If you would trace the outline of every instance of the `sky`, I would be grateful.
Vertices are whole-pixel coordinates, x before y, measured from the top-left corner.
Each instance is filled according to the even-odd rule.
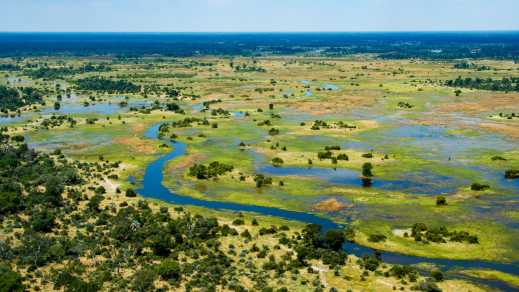
[[[306,32],[323,31],[428,31],[493,30],[519,30],[519,0],[0,0],[0,31],[91,32],[285,32],[302,31]]]

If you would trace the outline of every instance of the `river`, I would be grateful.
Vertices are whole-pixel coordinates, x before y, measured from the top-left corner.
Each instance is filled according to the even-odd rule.
[[[160,157],[148,165],[142,183],[142,187],[136,191],[144,197],[156,199],[179,205],[190,205],[213,209],[234,211],[239,212],[253,212],[262,215],[273,216],[285,219],[321,225],[323,232],[331,229],[344,228],[344,225],[335,222],[329,219],[310,213],[286,210],[278,208],[267,207],[226,202],[202,200],[178,194],[162,185],[164,168],[167,162],[185,154],[187,149],[187,145],[180,142],[166,142],[172,147],[172,151]],[[393,264],[410,264],[429,263],[438,266],[441,270],[446,271],[456,268],[473,269],[491,269],[519,276],[519,263],[502,263],[490,261],[476,260],[466,260],[444,259],[421,257],[389,252],[382,252],[382,261]],[[349,253],[360,257],[365,254],[372,254],[373,250],[355,243],[348,242],[342,247]],[[494,288],[500,289],[506,291],[511,291],[517,289],[502,281],[475,279],[470,279]],[[156,124],[147,130],[145,137],[149,139],[157,139],[159,130],[160,124]]]

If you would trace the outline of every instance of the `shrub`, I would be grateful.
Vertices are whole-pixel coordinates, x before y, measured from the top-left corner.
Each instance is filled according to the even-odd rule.
[[[414,289],[415,290],[430,292],[442,292],[442,291],[434,282],[426,281],[427,282],[422,282],[415,286]]]
[[[511,169],[513,170],[507,170],[505,173],[505,178],[508,179],[518,179],[519,177],[519,170],[515,169]]]
[[[490,159],[493,161],[505,161],[508,159],[506,159],[501,156],[494,156]]]
[[[439,270],[433,270],[431,273],[431,277],[436,281],[438,282],[443,280],[444,278],[444,277],[443,273]]]
[[[0,269],[0,291],[16,292],[20,292],[25,291],[25,288],[22,282],[22,276],[17,273],[11,270],[9,266],[1,264]]]
[[[332,150],[341,150],[341,147],[339,146],[325,146],[325,150],[329,151]]]
[[[412,278],[416,278],[417,271],[413,267],[405,265],[395,265],[391,267],[390,272],[391,275],[400,279],[402,279],[408,277]]]
[[[196,164],[189,168],[189,175],[197,178],[198,179],[208,179],[222,175],[228,172],[230,172],[235,168],[231,165],[221,163],[217,161],[213,161],[208,166],[201,164]]]
[[[154,270],[148,267],[144,267],[138,271],[133,275],[132,286],[134,290],[139,292],[152,291],[154,290],[154,282],[157,275],[156,274]]]
[[[257,174],[254,178],[254,180],[256,183],[256,187],[259,188],[260,188],[265,185],[271,185],[272,183],[272,179],[271,177],[267,177],[261,174]]]
[[[337,160],[339,160],[348,161],[349,159],[348,155],[343,153],[342,153],[337,156]]]
[[[318,152],[318,156],[317,154],[319,160],[327,159],[331,159],[333,157],[333,153],[327,150],[328,151],[322,152]]]
[[[373,175],[372,171],[373,167],[373,165],[372,164],[368,162],[369,163],[364,163],[362,167],[362,175],[365,177],[372,177]]]
[[[127,189],[126,192],[126,197],[135,197],[137,196],[136,192],[132,189]]]
[[[476,191],[483,191],[489,189],[490,187],[489,185],[477,183],[473,183],[471,186],[471,190]]]
[[[167,259],[163,261],[156,267],[156,268],[157,273],[162,279],[170,281],[177,282],[181,279],[182,274],[181,273],[181,268],[177,262],[171,259]]]
[[[41,232],[50,232],[55,225],[55,214],[46,209],[41,210],[35,211],[29,220],[29,223],[31,227],[34,231]]]
[[[270,134],[268,135],[274,136],[279,134],[280,133],[279,129],[273,128],[271,128],[268,133]]]
[[[445,206],[447,205],[447,201],[445,197],[443,196],[438,196],[436,199],[436,205],[439,206]]]
[[[324,241],[326,245],[327,246],[333,250],[337,251],[341,249],[343,242],[344,244],[345,238],[344,233],[340,230],[330,230],[325,234],[324,239]]]
[[[378,242],[383,242],[388,238],[384,235],[380,234],[371,234],[368,239],[368,241],[377,243]]]
[[[232,224],[237,226],[242,225],[245,223],[243,219],[237,218],[239,219],[235,219],[232,223]]]
[[[373,158],[373,154],[371,153],[366,153],[361,155],[363,156],[361,157],[366,158]]]
[[[280,157],[276,157],[272,159],[272,162],[273,166],[277,167],[281,166],[284,162],[283,159],[279,158]]]

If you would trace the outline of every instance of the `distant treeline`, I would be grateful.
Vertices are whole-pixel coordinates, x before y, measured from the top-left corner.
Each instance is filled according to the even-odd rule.
[[[141,86],[125,80],[113,80],[101,77],[87,77],[76,81],[77,88],[80,90],[85,90],[98,91],[110,93],[135,93],[140,92]]]
[[[341,56],[362,53],[378,54],[381,58],[394,59],[420,58],[425,59],[489,58],[504,59],[517,59],[519,55],[519,32],[444,32],[394,33],[242,33],[238,34],[228,33],[188,33],[178,34],[126,33],[18,33],[0,34],[0,56],[74,55],[78,56],[99,55],[109,55],[127,58],[149,55],[175,56],[179,57],[203,55],[235,56],[274,55],[287,55],[300,54],[328,56]]]
[[[492,68],[488,66],[484,65],[479,65],[474,63],[464,62],[460,62],[462,63],[458,63],[453,66],[456,69],[470,69],[474,70],[481,71],[491,70]]]
[[[452,80],[448,80],[446,83],[447,86],[456,87],[461,87],[466,88],[487,90],[494,91],[502,91],[509,92],[514,91],[519,92],[519,77],[514,77],[499,79],[493,79],[489,78],[485,79],[479,78],[470,78],[472,77],[462,78],[461,76],[456,79]]]
[[[0,71],[18,71],[22,69],[17,65],[11,64],[10,64],[0,64]]]
[[[110,67],[103,64],[97,65],[88,64],[81,67],[73,68],[75,67],[58,67],[60,68],[42,67],[37,69],[29,70],[25,70],[24,74],[32,78],[37,79],[57,79],[72,75],[90,72],[106,72],[111,70]]]

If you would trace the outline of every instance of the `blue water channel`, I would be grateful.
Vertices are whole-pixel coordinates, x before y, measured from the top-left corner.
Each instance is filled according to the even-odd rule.
[[[173,149],[171,152],[167,153],[148,165],[142,183],[142,187],[136,191],[144,197],[156,199],[179,205],[190,205],[213,209],[234,211],[239,212],[251,212],[263,215],[272,216],[290,220],[294,220],[310,224],[319,224],[324,232],[331,229],[344,228],[344,225],[335,222],[329,219],[310,213],[286,210],[277,208],[235,203],[203,200],[181,195],[170,190],[162,184],[164,168],[167,162],[174,159],[185,155],[187,148],[186,144],[179,142],[167,142]],[[436,265],[445,271],[453,268],[478,269],[489,269],[501,271],[515,275],[519,275],[519,263],[503,263],[479,260],[466,260],[440,259],[421,257],[389,252],[382,253],[382,260],[389,263],[398,264],[409,264],[430,263]],[[358,256],[372,253],[372,249],[350,242],[346,242],[343,247],[348,253]],[[477,281],[489,286],[504,290],[513,290],[513,288],[504,282],[492,280],[484,280],[478,279]],[[157,139],[159,130],[160,124],[155,124],[145,133],[145,137],[149,139]]]

